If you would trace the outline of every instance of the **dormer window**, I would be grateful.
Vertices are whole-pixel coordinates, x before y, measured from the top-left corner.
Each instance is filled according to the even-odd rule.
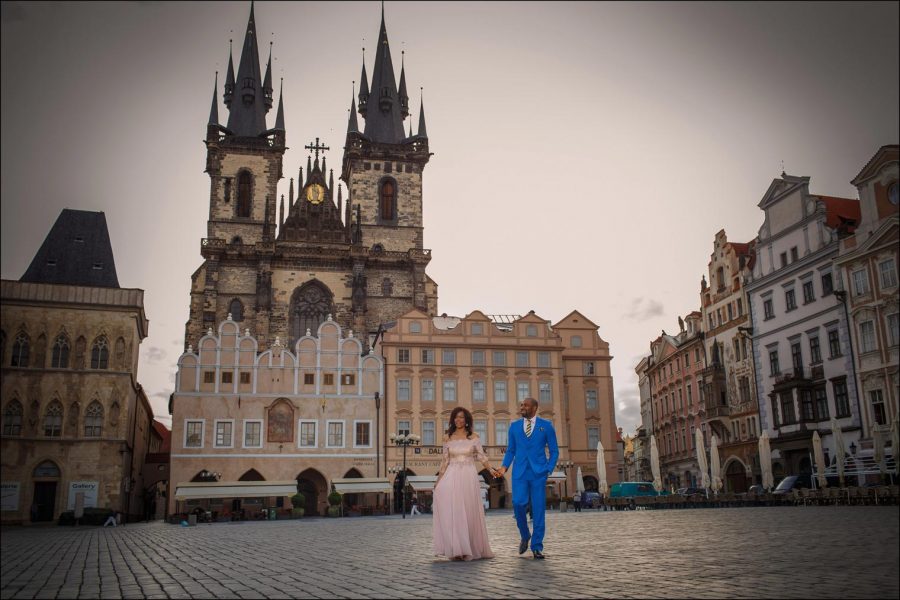
[[[103,268],[103,263],[101,262],[94,262],[92,266],[93,269],[96,270],[102,270]]]
[[[74,238],[74,242],[77,243],[84,243],[84,237],[82,236],[75,236]]]
[[[56,266],[57,264],[57,260],[55,259],[48,259],[46,262],[47,266]]]

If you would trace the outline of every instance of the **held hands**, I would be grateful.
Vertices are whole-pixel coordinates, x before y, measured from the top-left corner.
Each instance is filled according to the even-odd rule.
[[[502,466],[500,468],[496,468],[491,470],[491,473],[494,478],[502,478],[506,472],[506,468]]]

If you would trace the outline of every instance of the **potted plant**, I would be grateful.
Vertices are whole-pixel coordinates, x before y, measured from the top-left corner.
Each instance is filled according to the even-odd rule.
[[[340,516],[341,512],[342,495],[336,491],[332,491],[327,497],[329,505],[328,512],[328,517],[335,517]]]
[[[299,492],[291,497],[291,502],[293,507],[292,512],[293,517],[300,518],[304,516],[305,510],[304,508],[305,504],[305,496]]]

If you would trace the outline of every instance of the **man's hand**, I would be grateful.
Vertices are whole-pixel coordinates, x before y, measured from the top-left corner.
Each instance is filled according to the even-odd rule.
[[[506,467],[502,466],[494,470],[493,474],[495,478],[499,478],[503,477],[506,471]]]

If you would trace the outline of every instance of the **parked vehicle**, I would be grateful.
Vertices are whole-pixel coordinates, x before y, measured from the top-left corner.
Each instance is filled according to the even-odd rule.
[[[798,475],[790,475],[781,480],[772,493],[778,495],[788,494],[795,490],[804,489],[808,489],[813,487],[810,474],[802,474]]]
[[[657,493],[651,482],[619,482],[611,485],[609,498],[627,498],[643,496],[648,496],[669,495],[668,491]]]
[[[686,496],[697,494],[706,494],[706,490],[704,488],[692,487],[684,487],[676,490],[676,494]]]
[[[600,496],[599,492],[593,491],[586,491],[582,493],[582,500],[583,506],[588,507],[593,507],[595,503],[600,504]]]

